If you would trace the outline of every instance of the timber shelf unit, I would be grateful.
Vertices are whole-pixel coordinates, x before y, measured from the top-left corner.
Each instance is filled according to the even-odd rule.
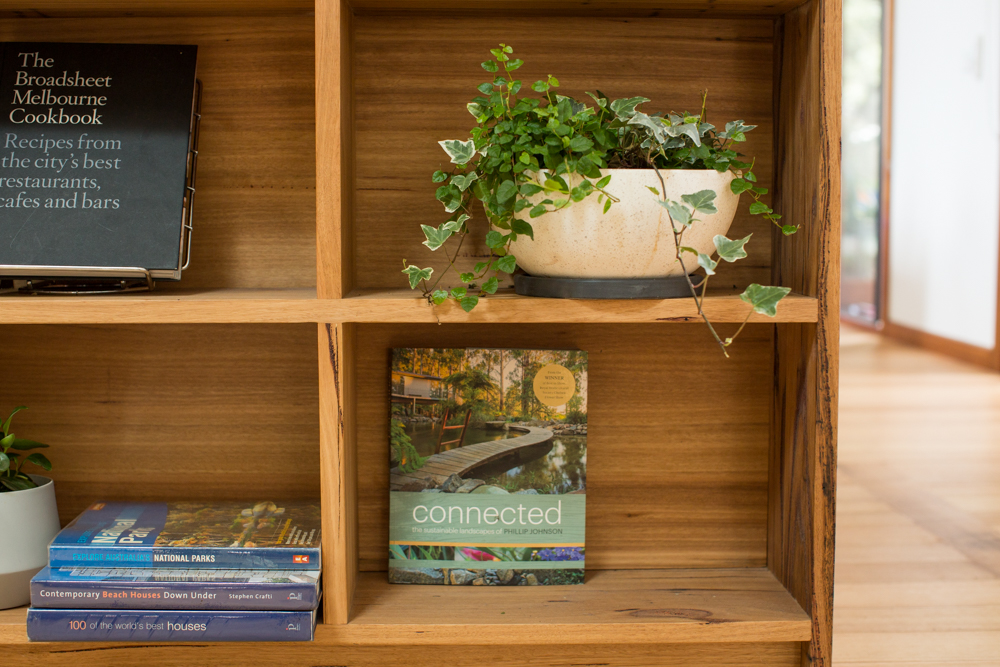
[[[325,596],[315,642],[304,644],[31,644],[25,639],[24,608],[0,612],[0,662],[7,664],[197,664],[366,665],[403,664],[772,666],[830,665],[831,640],[839,282],[840,0],[118,0],[0,0],[0,40],[181,43],[199,45],[199,77],[204,83],[200,166],[192,264],[179,285],[161,284],[153,294],[79,298],[18,296],[0,299],[0,339],[4,352],[0,407],[32,406],[18,418],[19,430],[49,444],[63,523],[96,499],[323,499]],[[598,88],[612,97],[646,94],[653,109],[694,109],[709,88],[709,121],[741,118],[758,126],[745,145],[774,208],[801,230],[786,239],[741,207],[732,233],[753,236],[745,262],[721,267],[705,309],[729,332],[748,312],[736,295],[751,281],[793,288],[774,320],[755,316],[726,360],[687,301],[561,301],[500,294],[471,312],[429,305],[404,287],[401,260],[443,267],[421,244],[420,226],[443,220],[429,175],[446,160],[436,141],[461,137],[473,124],[464,106],[485,77],[478,64],[499,41],[514,45],[526,82],[555,72],[570,95]],[[389,348],[396,346],[579,348],[590,352],[587,579],[583,586],[499,588],[392,586],[387,583]],[[473,239],[465,263],[484,253],[482,239]]]

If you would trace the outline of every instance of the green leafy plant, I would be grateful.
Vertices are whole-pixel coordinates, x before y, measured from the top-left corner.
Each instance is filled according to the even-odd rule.
[[[0,442],[0,492],[16,491],[34,488],[38,486],[28,475],[21,470],[24,463],[29,462],[49,472],[52,467],[50,461],[42,454],[37,452],[29,454],[22,453],[33,449],[48,448],[46,444],[30,440],[18,438],[10,430],[13,417],[17,413],[28,408],[21,406],[14,409],[2,423]]]
[[[398,462],[399,469],[405,473],[413,472],[423,466],[427,457],[420,456],[412,443],[411,438],[406,434],[403,422],[391,418],[390,427],[390,445],[394,452],[394,457]]]
[[[732,193],[751,196],[750,214],[763,216],[789,235],[798,227],[781,223],[780,216],[761,199],[768,191],[759,185],[750,163],[735,149],[755,127],[740,120],[729,122],[721,130],[706,121],[707,95],[703,93],[701,113],[648,114],[638,108],[650,99],[635,97],[612,100],[599,91],[590,94],[593,106],[556,93],[560,81],[551,75],[527,88],[514,74],[524,63],[503,43],[481,67],[494,78],[478,86],[479,93],[466,107],[477,122],[468,139],[439,141],[453,166],[450,171],[437,170],[431,179],[438,185],[436,196],[450,217],[438,226],[421,225],[429,250],[445,249],[449,266],[434,279],[434,268],[402,263],[411,288],[420,290],[436,305],[451,299],[470,312],[482,298],[494,293],[518,267],[510,245],[521,236],[535,238],[531,220],[595,196],[605,213],[619,200],[608,190],[612,176],[600,173],[603,168],[664,169],[713,169],[720,172],[733,171]],[[671,217],[678,258],[688,275],[684,256],[693,250],[682,245],[684,232],[697,222],[697,213],[715,212],[713,191],[686,194],[680,202],[671,202],[653,188]],[[489,224],[485,239],[490,255],[467,273],[455,267],[475,211],[480,206]],[[754,312],[774,316],[774,307],[789,290],[754,284],[740,297],[751,306],[746,319]],[[746,256],[743,247],[750,238],[732,240],[720,235],[714,238],[721,260],[732,262]],[[689,277],[688,282],[700,314],[724,353],[738,333],[722,339],[703,311],[704,294]],[[717,261],[696,252],[689,258],[713,276]],[[452,271],[457,273],[461,286],[441,285],[443,277]]]

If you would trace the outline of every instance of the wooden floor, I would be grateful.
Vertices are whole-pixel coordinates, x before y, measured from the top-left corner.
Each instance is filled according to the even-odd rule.
[[[841,351],[840,419],[834,643],[835,667],[905,666],[909,667],[1000,666],[1000,376],[845,327]]]

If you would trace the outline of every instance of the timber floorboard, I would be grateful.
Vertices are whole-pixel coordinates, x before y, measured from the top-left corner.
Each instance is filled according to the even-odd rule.
[[[835,667],[995,667],[1000,665],[1000,375],[845,326],[841,344],[838,498],[833,662]]]

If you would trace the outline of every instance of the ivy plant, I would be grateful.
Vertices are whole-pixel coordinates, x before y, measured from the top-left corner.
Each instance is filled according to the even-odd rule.
[[[433,268],[402,263],[411,288],[420,290],[436,305],[452,299],[468,312],[484,297],[494,293],[518,267],[510,245],[523,235],[533,240],[532,219],[594,197],[605,213],[619,200],[610,190],[612,175],[602,175],[601,170],[619,168],[655,169],[662,187],[651,191],[669,214],[678,256],[700,315],[724,352],[739,332],[725,339],[719,335],[704,312],[704,284],[698,286],[688,272],[696,263],[706,272],[702,284],[713,274],[718,262],[683,245],[684,232],[698,221],[697,215],[715,213],[715,192],[709,190],[684,195],[679,203],[666,199],[660,169],[710,169],[733,172],[732,193],[751,196],[750,213],[766,218],[790,236],[798,227],[787,224],[762,199],[768,190],[758,185],[752,162],[746,162],[736,148],[755,127],[740,120],[727,122],[722,130],[706,121],[707,94],[702,94],[701,113],[647,113],[639,108],[650,100],[642,96],[612,100],[599,91],[589,94],[591,105],[557,93],[561,82],[553,75],[527,86],[515,74],[523,64],[509,45],[501,44],[481,66],[493,79],[478,85],[478,94],[466,107],[476,122],[467,139],[439,141],[453,166],[433,173],[437,196],[449,217],[438,226],[421,225],[428,249],[445,251],[449,266],[435,278]],[[481,209],[489,223],[485,239],[490,254],[469,272],[457,270],[456,263],[477,209]],[[776,305],[790,290],[753,284],[740,297],[750,305],[747,318],[754,312],[774,316]],[[735,240],[719,235],[714,238],[720,260],[732,262],[747,256],[744,247],[751,237]],[[457,273],[459,286],[441,284],[449,272]]]
[[[30,463],[50,472],[52,467],[50,461],[42,454],[37,452],[29,454],[22,453],[33,449],[48,448],[46,444],[30,440],[18,438],[11,431],[11,423],[15,414],[28,408],[21,406],[15,408],[2,423],[0,430],[3,434],[0,438],[0,492],[16,491],[34,488],[38,486],[21,468],[26,463]]]

